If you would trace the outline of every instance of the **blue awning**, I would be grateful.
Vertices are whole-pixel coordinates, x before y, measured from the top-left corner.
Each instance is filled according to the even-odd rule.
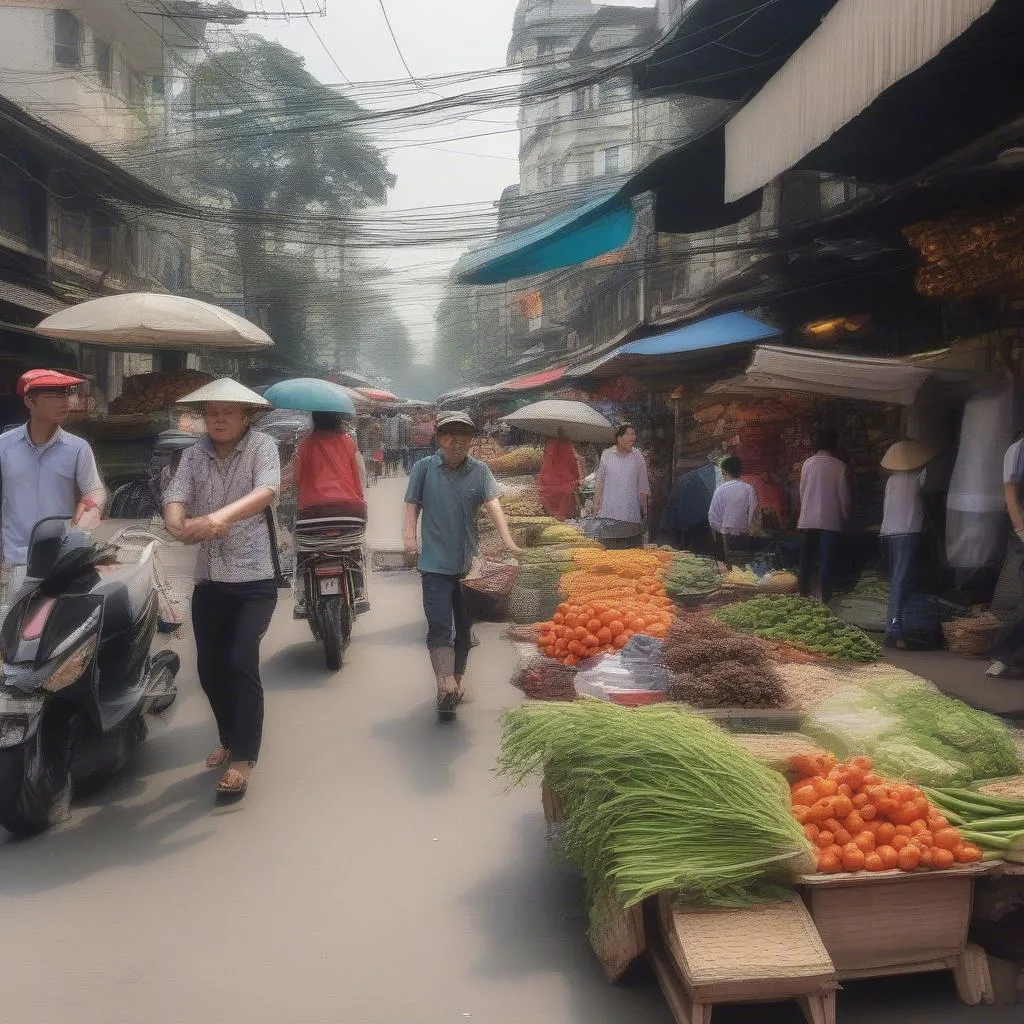
[[[468,284],[493,284],[577,265],[621,247],[629,240],[634,228],[635,216],[630,198],[617,190],[571,208],[530,228],[501,237],[492,244],[466,254],[456,263],[452,274],[458,282]]]
[[[566,375],[572,377],[584,377],[613,361],[626,357],[664,357],[711,350],[741,344],[747,344],[778,336],[782,331],[740,312],[733,312],[715,316],[654,336],[627,343],[597,359],[583,365],[571,368]],[[634,365],[643,365],[644,358],[636,358]]]

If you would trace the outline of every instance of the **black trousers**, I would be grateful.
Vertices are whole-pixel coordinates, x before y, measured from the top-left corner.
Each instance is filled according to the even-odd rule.
[[[192,619],[196,642],[198,675],[216,720],[220,743],[231,752],[233,760],[256,763],[261,745],[264,711],[264,696],[259,670],[260,643],[269,626],[277,602],[278,590],[274,580],[241,583],[199,582],[194,589],[192,601]]]
[[[812,529],[801,530],[802,538],[799,572],[799,580],[800,594],[805,597],[811,596],[814,571],[817,564],[821,600],[825,603],[829,603],[833,596],[836,574],[840,533],[836,531]]]

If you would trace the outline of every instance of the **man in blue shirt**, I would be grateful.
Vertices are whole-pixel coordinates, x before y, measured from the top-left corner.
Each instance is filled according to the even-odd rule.
[[[406,552],[419,554],[418,566],[422,577],[424,609],[428,625],[427,645],[437,683],[439,712],[449,716],[463,696],[462,682],[471,645],[471,624],[465,609],[461,582],[470,569],[477,550],[477,517],[481,506],[486,510],[508,551],[518,552],[499,501],[499,487],[488,466],[468,455],[475,428],[472,420],[465,413],[440,413],[436,427],[439,452],[418,462],[413,468],[405,499],[406,504],[404,537]],[[417,539],[417,522],[422,513],[422,549]]]
[[[29,415],[29,423],[0,434],[0,487],[2,491],[2,517],[4,604],[23,580],[31,533],[37,522],[48,517],[67,517],[80,528],[91,529],[98,523],[107,495],[92,451],[87,441],[64,431],[61,427],[69,415],[69,391],[81,383],[80,379],[56,371],[39,369],[27,372],[18,380],[18,394],[23,396]]]

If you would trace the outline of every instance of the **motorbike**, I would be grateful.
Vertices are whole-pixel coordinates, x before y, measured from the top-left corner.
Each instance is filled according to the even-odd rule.
[[[367,594],[364,544],[366,523],[362,519],[347,517],[329,517],[313,519],[296,520],[293,535],[296,552],[296,574],[301,575],[305,599],[304,606],[296,606],[296,618],[306,618],[315,639],[322,643],[328,669],[335,672],[340,668],[351,639],[353,625],[357,616],[369,610]]]
[[[133,561],[118,561],[116,538],[102,547],[63,518],[46,518],[35,525],[30,541],[25,581],[13,598],[0,630],[0,824],[11,833],[28,837],[66,818],[75,785],[122,769],[132,747],[147,738],[147,715],[166,712],[177,696],[176,678],[181,664],[177,654],[167,649],[151,655],[151,646],[159,624],[159,605],[153,574],[154,538]]]

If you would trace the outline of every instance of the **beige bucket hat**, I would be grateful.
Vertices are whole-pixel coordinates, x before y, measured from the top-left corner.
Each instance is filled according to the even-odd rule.
[[[924,467],[929,462],[938,454],[935,450],[925,445],[915,441],[902,441],[894,444],[887,450],[881,461],[882,468],[892,471],[910,471]]]
[[[232,403],[255,409],[266,409],[271,407],[271,403],[243,385],[229,377],[224,377],[211,382],[178,400],[177,405],[200,407],[209,402],[221,402]]]

